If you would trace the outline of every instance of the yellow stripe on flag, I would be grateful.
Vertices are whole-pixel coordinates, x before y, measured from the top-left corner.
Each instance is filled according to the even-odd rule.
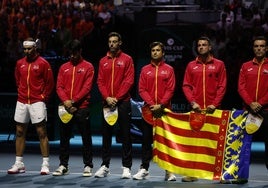
[[[201,162],[209,164],[215,164],[215,157],[208,154],[206,155],[207,154],[190,153],[178,151],[156,141],[154,141],[154,144],[157,149],[158,147],[158,151],[162,152],[174,158],[176,158],[180,160],[184,160],[188,162]]]
[[[192,130],[190,126],[189,121],[184,121],[170,117],[170,116],[165,115],[161,117],[161,120],[165,123],[171,126],[182,129],[187,130]],[[200,131],[205,131],[213,133],[219,133],[219,128],[221,128],[217,125],[208,123],[205,123],[203,127],[202,127]],[[218,118],[218,113],[215,114],[217,114],[216,118]],[[187,114],[189,114],[188,112]]]
[[[174,127],[183,129],[187,130],[191,130],[189,123],[190,122],[180,120],[178,119],[173,118],[167,115],[163,115],[161,118],[161,119],[164,123],[169,124],[169,125]]]
[[[205,179],[213,179],[214,175],[214,173],[213,172],[199,169],[194,169],[194,170],[190,168],[185,168],[178,166],[175,165],[168,162],[164,160],[162,160],[156,156],[154,156],[153,159],[153,161],[157,163],[160,167],[167,170],[171,172],[176,172],[178,174],[187,176],[196,177],[201,177]]]
[[[155,133],[156,131],[158,136],[159,135],[168,139],[175,143],[180,144],[191,146],[201,146],[209,148],[216,149],[217,147],[218,142],[217,141],[203,138],[189,137],[180,136],[172,133],[158,126],[155,129]]]

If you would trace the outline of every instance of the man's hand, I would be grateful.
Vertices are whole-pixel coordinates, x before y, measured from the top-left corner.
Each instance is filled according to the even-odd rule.
[[[72,114],[77,111],[77,107],[74,107],[73,105],[73,101],[71,100],[65,100],[67,101],[63,101],[65,102],[63,103],[65,108],[68,113]]]
[[[195,102],[192,102],[191,104],[192,108],[195,112],[199,112],[199,113],[203,110],[201,109],[199,104]]]
[[[216,108],[214,105],[211,105],[207,106],[206,112],[210,114],[214,113],[214,112]]]
[[[150,111],[151,109],[154,118],[161,118],[161,117],[163,114],[163,109],[161,104],[156,104],[158,105],[151,105],[150,107]]]
[[[77,111],[77,108],[76,107],[72,107],[67,111],[71,114],[72,114]]]
[[[67,101],[63,101],[65,102],[63,103],[66,110],[71,108],[72,106],[72,100],[65,100]]]
[[[108,105],[108,106],[113,107],[115,107],[117,104],[118,100],[116,98],[112,97],[108,97],[107,96],[106,101]]]
[[[250,105],[251,110],[255,113],[257,113],[261,110],[262,106],[257,102],[252,102]]]
[[[150,108],[151,111],[155,111],[161,109],[161,105],[159,104],[155,105],[151,105]]]

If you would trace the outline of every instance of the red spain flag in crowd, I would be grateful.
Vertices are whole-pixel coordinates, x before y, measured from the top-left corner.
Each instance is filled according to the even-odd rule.
[[[212,114],[200,114],[197,116],[193,113],[176,113],[168,111],[160,118],[154,121],[153,161],[158,164],[161,168],[177,174],[205,179],[214,180],[241,179],[247,179],[249,175],[249,166],[251,142],[252,136],[248,134],[245,129],[245,124],[248,113],[247,111],[239,110],[217,110]]]

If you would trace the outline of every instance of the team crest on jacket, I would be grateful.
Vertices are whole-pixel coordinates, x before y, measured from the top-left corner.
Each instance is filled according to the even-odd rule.
[[[117,63],[118,66],[123,66],[124,64],[124,62],[122,61],[120,61],[118,62]]]
[[[33,68],[35,70],[39,69],[39,65],[34,65]]]
[[[266,69],[264,69],[263,72],[264,74],[268,74],[268,70]]]
[[[209,65],[208,68],[210,70],[215,70],[216,69],[215,65]]]
[[[79,73],[84,72],[85,72],[85,69],[83,68],[79,68],[77,72]]]
[[[168,71],[166,70],[162,70],[160,73],[160,74],[167,75],[168,73]]]

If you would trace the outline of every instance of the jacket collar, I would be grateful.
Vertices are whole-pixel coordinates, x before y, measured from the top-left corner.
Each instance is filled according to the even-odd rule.
[[[252,62],[254,63],[252,64],[256,64],[259,65],[260,64],[257,60],[256,58],[253,58]],[[262,62],[263,63],[268,63],[268,59],[265,57]]]
[[[204,60],[203,62],[200,56],[196,57],[197,64],[198,63],[204,64],[213,63],[214,57],[211,55],[209,55],[204,63]]]
[[[110,51],[107,52],[107,56],[110,58],[119,57],[122,52],[122,50],[118,50],[114,57],[111,55]]]

